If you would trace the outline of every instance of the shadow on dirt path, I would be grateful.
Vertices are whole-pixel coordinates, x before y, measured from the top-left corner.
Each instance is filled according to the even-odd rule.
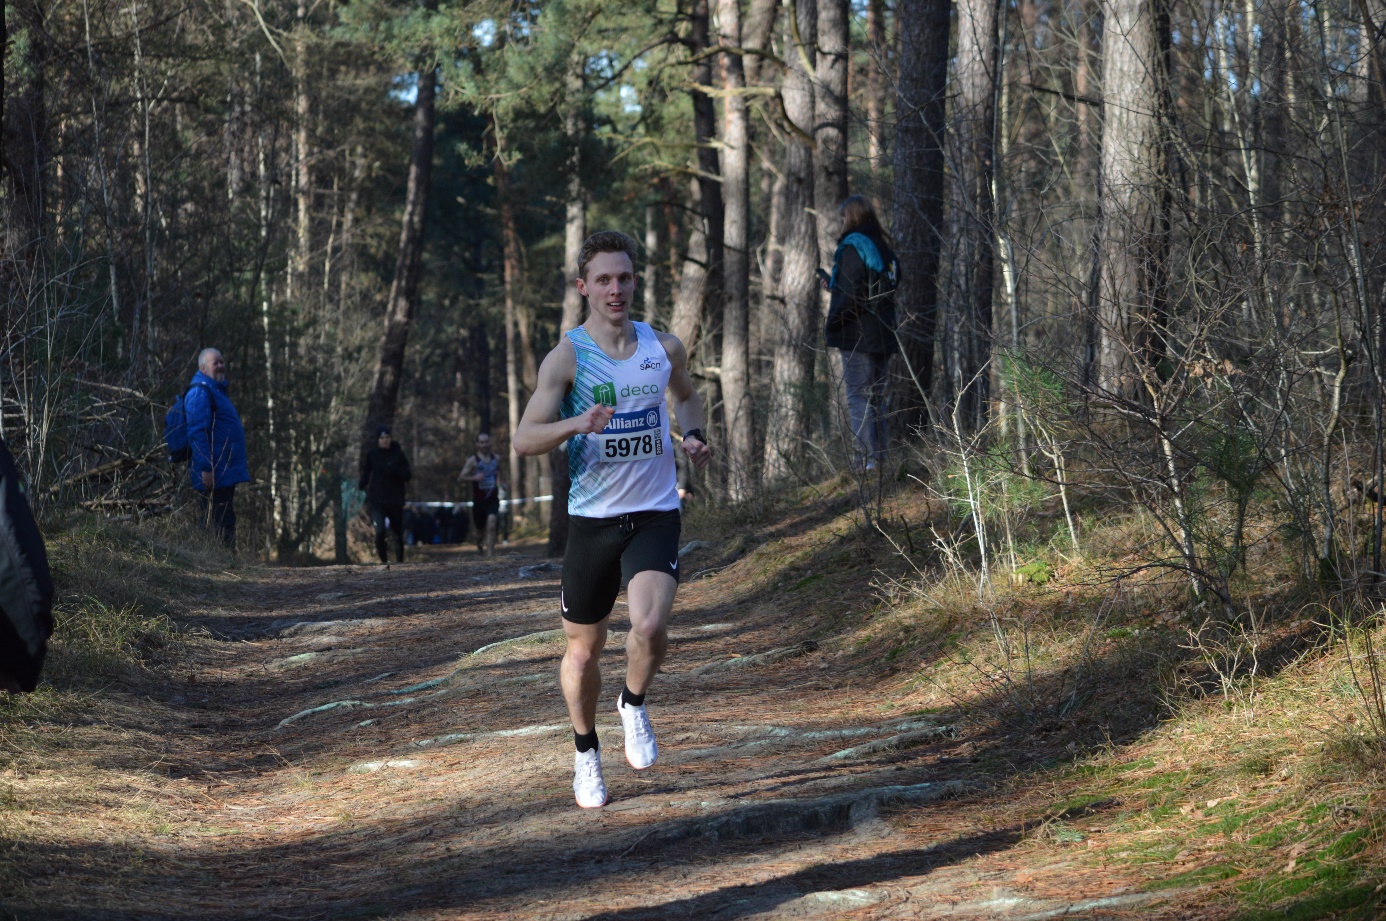
[[[1147,894],[1118,872],[1081,867],[997,817],[995,795],[966,776],[966,731],[935,715],[900,713],[839,674],[832,659],[796,638],[791,615],[772,604],[732,605],[712,575],[681,588],[668,663],[648,701],[662,750],[657,766],[639,774],[625,765],[614,699],[622,680],[623,603],[617,602],[598,723],[612,802],[603,810],[579,810],[571,793],[572,738],[555,678],[563,643],[557,613],[558,568],[520,547],[491,560],[447,551],[396,567],[256,568],[225,577],[201,600],[195,622],[208,632],[172,670],[178,683],[149,690],[85,732],[88,742],[63,749],[51,777],[81,776],[85,789],[39,833],[9,844],[23,883],[4,895],[5,916],[26,919],[598,919],[897,918],[1186,917],[1168,895]]]

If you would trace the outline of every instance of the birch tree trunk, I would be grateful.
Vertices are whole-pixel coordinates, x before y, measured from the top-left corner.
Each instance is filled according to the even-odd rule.
[[[784,309],[773,332],[773,360],[771,402],[766,434],[764,468],[767,479],[781,479],[789,475],[802,455],[809,435],[808,401],[813,383],[814,356],[811,347],[819,317],[820,291],[815,275],[819,260],[816,222],[813,216],[815,175],[812,143],[815,112],[813,64],[817,35],[817,10],[815,0],[799,0],[789,6],[786,47],[788,66],[782,90],[785,110],[791,133],[785,144],[783,171],[786,185],[787,205],[781,291]]]
[[[1142,373],[1150,368],[1156,344],[1155,334],[1165,302],[1164,262],[1167,239],[1168,187],[1160,138],[1161,109],[1169,28],[1167,15],[1159,12],[1161,0],[1109,0],[1105,9],[1102,41],[1103,127],[1100,160],[1100,201],[1097,385],[1109,394],[1129,399],[1142,398]]]
[[[958,30],[949,158],[951,168],[948,235],[953,250],[950,305],[946,321],[945,369],[950,405],[955,401],[960,424],[967,431],[979,431],[986,421],[989,392],[989,364],[991,344],[994,259],[993,237],[994,205],[992,200],[994,119],[998,52],[997,0],[959,0],[956,7]]]
[[[749,234],[750,226],[749,145],[746,87],[741,54],[724,53],[721,57],[725,121],[723,137],[722,189],[725,202],[723,270],[724,311],[721,362],[721,379],[727,439],[726,489],[729,500],[739,502],[752,492],[756,483],[753,418],[750,382]],[[739,0],[718,0],[719,41],[724,48],[739,48],[742,41]]]
[[[417,306],[434,143],[436,71],[430,66],[420,71],[415,106],[411,161],[407,183],[404,213],[394,275],[391,286],[383,335],[365,420],[362,427],[363,443],[370,443],[374,425],[391,424],[394,420],[409,331]]]
[[[929,421],[929,399],[932,386],[938,299],[937,278],[940,259],[944,188],[944,160],[942,142],[945,124],[945,99],[948,57],[949,0],[917,0],[897,6],[900,49],[898,66],[897,129],[894,154],[893,234],[902,270],[897,293],[897,313],[905,374],[899,399],[906,428],[920,427]]]

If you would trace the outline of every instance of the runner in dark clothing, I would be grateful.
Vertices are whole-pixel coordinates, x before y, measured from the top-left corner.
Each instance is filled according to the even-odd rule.
[[[410,464],[400,446],[393,442],[389,427],[382,425],[377,428],[377,444],[362,453],[359,487],[366,492],[375,531],[376,549],[382,563],[388,563],[387,530],[394,533],[396,543],[396,561],[403,563],[404,545],[404,508],[406,483],[413,477]]]

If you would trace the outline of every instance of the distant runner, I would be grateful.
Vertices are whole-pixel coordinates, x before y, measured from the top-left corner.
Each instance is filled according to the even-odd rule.
[[[666,387],[682,434],[681,450],[701,469],[712,457],[702,433],[703,407],[688,372],[686,350],[679,339],[628,317],[637,280],[634,270],[636,243],[622,232],[604,231],[587,238],[580,253],[577,288],[590,304],[586,323],[567,333],[541,364],[537,388],[512,439],[519,455],[543,455],[567,440],[571,481],[569,500],[570,522],[560,601],[568,644],[559,675],[573,727],[576,748],[574,790],[578,806],[596,809],[607,802],[595,722],[600,687],[599,656],[607,638],[609,617],[624,577],[627,582],[630,620],[625,685],[616,704],[624,729],[626,758],[637,771],[655,764],[657,746],[645,706],[645,693],[667,652],[667,623],[678,583],[680,520],[674,454],[665,399]]]
[[[503,482],[500,459],[491,449],[491,436],[483,431],[476,438],[476,453],[467,459],[458,480],[473,482],[473,522],[477,530],[476,538],[479,552],[489,557],[494,556],[498,518],[500,511],[500,488]]]

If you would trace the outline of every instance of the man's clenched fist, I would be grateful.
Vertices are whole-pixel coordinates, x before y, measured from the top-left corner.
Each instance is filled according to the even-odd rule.
[[[615,408],[603,404],[597,404],[576,418],[578,426],[577,434],[593,434],[602,432],[615,413]]]
[[[710,449],[706,444],[696,437],[685,437],[682,442],[682,449],[698,469],[703,469],[709,464],[711,457]]]

